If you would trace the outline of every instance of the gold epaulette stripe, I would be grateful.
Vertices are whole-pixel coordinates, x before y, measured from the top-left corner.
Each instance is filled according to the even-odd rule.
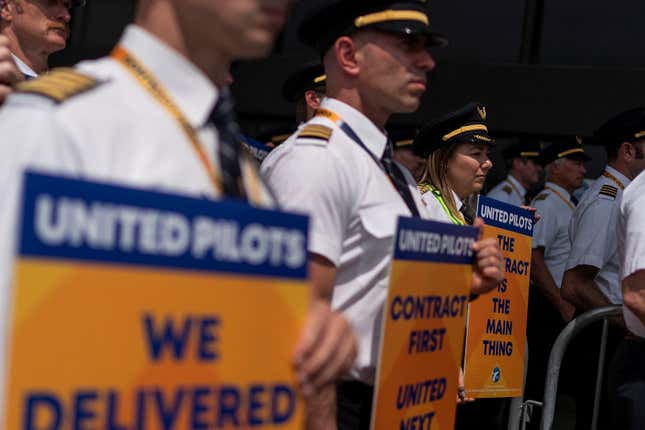
[[[312,124],[304,127],[299,133],[297,137],[300,138],[311,138],[324,140],[328,141],[332,134],[333,130],[328,127],[320,125]]]
[[[313,138],[325,140],[329,140],[329,135],[321,133],[311,132],[301,132],[298,136],[298,138]]]
[[[73,69],[67,68],[55,69],[48,73],[38,78],[20,83],[16,88],[16,92],[37,94],[45,96],[59,103],[60,103],[76,95],[86,91],[98,85],[98,81],[92,78],[77,72]]]
[[[512,190],[513,189],[509,186],[506,186],[502,187],[502,190],[508,194],[511,194]]]
[[[612,197],[616,197],[617,195],[618,189],[612,186],[608,185],[603,185],[600,190],[599,194],[606,195]]]
[[[548,196],[548,194],[544,193],[539,195],[534,199],[538,201],[545,200]]]
[[[327,132],[331,133],[332,129],[326,126],[317,124],[311,124],[304,127],[303,130],[313,130]]]

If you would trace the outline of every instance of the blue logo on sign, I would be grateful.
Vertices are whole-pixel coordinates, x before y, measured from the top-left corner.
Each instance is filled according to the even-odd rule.
[[[492,379],[493,383],[498,383],[500,380],[501,372],[499,368],[497,367],[495,367],[492,372]]]

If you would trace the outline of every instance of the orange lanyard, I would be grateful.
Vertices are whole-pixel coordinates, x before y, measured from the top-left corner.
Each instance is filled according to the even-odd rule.
[[[621,190],[624,190],[625,186],[621,181],[609,172],[608,171],[604,171],[606,172],[603,172],[603,176],[606,177],[611,180],[619,186]]]
[[[558,196],[561,200],[565,202],[573,212],[575,209],[575,207],[572,202],[568,200],[560,193],[556,190],[550,187],[546,186],[545,189],[547,189],[551,191]]]
[[[174,102],[170,96],[150,71],[137,59],[124,48],[118,45],[113,51],[111,56],[128,70],[148,93],[169,113],[178,124],[190,142],[207,172],[212,184],[217,192],[223,196],[223,191],[220,178],[201,145],[197,133],[185,116]]]

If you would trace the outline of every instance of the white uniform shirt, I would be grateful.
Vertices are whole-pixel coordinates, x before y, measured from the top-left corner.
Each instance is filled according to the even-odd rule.
[[[429,215],[430,219],[437,221],[453,224],[455,223],[453,221],[443,208],[440,203],[436,196],[430,190],[422,194],[422,202],[426,205]],[[457,209],[460,210],[463,205],[463,203],[459,198],[455,192],[451,190],[453,198],[457,206]]]
[[[608,177],[600,176],[585,193],[576,208],[569,224],[569,236],[571,244],[571,250],[566,264],[565,271],[580,265],[588,265],[600,269],[593,282],[596,287],[604,294],[611,303],[622,304],[622,293],[618,277],[619,265],[616,236],[617,232],[617,224],[622,196],[622,189],[618,184]],[[624,187],[630,183],[629,179],[608,165],[605,171],[614,176]],[[600,192],[603,186],[613,187],[616,191],[615,198]]]
[[[337,272],[331,307],[344,312],[356,330],[359,342],[359,352],[351,377],[373,385],[380,337],[383,306],[386,298],[397,216],[410,216],[410,211],[387,177],[370,155],[329,119],[319,116],[313,118],[302,127],[313,124],[323,125],[333,130],[329,140],[298,138],[298,131],[265,159],[261,168],[262,175],[283,208],[308,213],[311,217],[309,244],[309,251],[324,256],[336,266]],[[354,131],[373,155],[380,159],[384,151],[387,139],[384,133],[359,111],[335,99],[325,98],[321,106],[339,115]],[[427,216],[414,180],[401,166],[422,218]]]
[[[10,278],[12,271],[19,194],[24,168],[87,179],[185,194],[197,197],[204,196],[217,197],[215,190],[195,150],[175,120],[146,92],[123,66],[110,57],[80,64],[77,69],[102,81],[97,87],[58,104],[40,95],[13,93],[0,111],[0,193],[3,199],[0,208],[0,344],[0,373],[4,368],[5,346]],[[150,69],[198,133],[206,153],[214,156],[217,143],[217,132],[213,126],[205,126],[209,115],[216,102],[218,91],[208,78],[187,60],[154,37],[136,26],[129,26],[120,43]]]
[[[532,248],[544,247],[545,262],[552,276],[557,287],[560,288],[567,258],[570,251],[570,244],[568,234],[568,228],[575,206],[570,201],[570,194],[563,188],[551,182],[547,182],[544,189],[533,201],[531,205],[537,209],[537,213],[543,218],[535,225]],[[547,188],[557,191],[557,194]]]
[[[27,77],[31,78],[35,78],[39,75],[31,68],[19,58],[13,54],[11,54],[16,65],[21,73]]]
[[[490,190],[486,196],[515,206],[520,206],[525,204],[525,198],[527,191],[519,182],[516,178],[509,174],[506,178]]]
[[[618,233],[618,251],[621,269],[620,276],[620,281],[640,270],[645,270],[645,218],[643,214],[645,210],[645,174],[641,174],[624,190],[621,205],[621,212],[619,216]],[[632,311],[623,305],[624,319],[629,330],[636,335],[645,338],[645,326]]]

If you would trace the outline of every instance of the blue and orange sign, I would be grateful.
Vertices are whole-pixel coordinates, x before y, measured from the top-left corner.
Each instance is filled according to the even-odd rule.
[[[505,279],[496,289],[472,302],[469,307],[465,360],[465,388],[468,396],[477,397],[517,397],[522,395],[523,384],[526,325],[528,306],[531,253],[531,246],[534,222],[533,214],[527,210],[492,199],[480,196],[477,215],[485,220],[484,237],[491,237],[497,239],[505,260]]]
[[[216,202],[27,173],[23,203],[23,222],[14,276],[3,428],[31,430],[156,430],[268,428],[301,429],[303,424],[303,405],[292,366],[292,355],[308,308],[309,292],[305,281],[307,258],[306,246],[308,222],[306,217],[256,209],[236,202]]]
[[[407,429],[437,430],[454,428],[459,367],[461,363],[466,313],[471,282],[473,256],[470,245],[477,239],[477,229],[417,219],[399,218],[387,300],[384,308],[383,331],[371,427],[376,430]]]

